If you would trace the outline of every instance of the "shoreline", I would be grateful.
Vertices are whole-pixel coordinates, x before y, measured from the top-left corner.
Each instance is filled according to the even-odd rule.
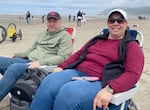
[[[9,15],[5,14],[7,15],[1,15],[0,13],[0,20],[13,19],[19,19],[19,17],[23,17],[24,20],[25,16],[24,14],[20,14],[19,16],[19,14],[15,15]],[[87,20],[91,20],[102,19],[106,19],[107,17],[107,15],[98,14],[100,15],[96,14],[98,15],[87,15],[85,16]],[[131,20],[134,19],[132,20],[136,20],[138,16],[139,15],[131,15],[127,17],[129,18],[127,19]],[[40,17],[40,20],[43,15],[33,15],[31,17],[31,20],[32,19],[36,18],[34,19],[39,19]],[[63,15],[62,18],[64,19],[68,19],[68,15]],[[73,14],[71,17],[73,21]],[[147,17],[149,17],[148,15]],[[21,21],[21,18],[20,19]],[[32,17],[33,16],[33,18]]]

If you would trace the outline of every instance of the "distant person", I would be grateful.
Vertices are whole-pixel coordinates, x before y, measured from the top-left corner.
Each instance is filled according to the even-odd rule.
[[[81,14],[80,9],[77,14],[77,27],[80,27],[81,25],[81,20],[83,19],[82,12]]]
[[[73,21],[77,20],[76,19],[76,16],[73,16]]]
[[[44,14],[41,18],[42,19],[42,23],[44,23],[45,19],[46,14],[45,16]]]
[[[70,22],[71,20],[71,14],[69,14],[68,19]]]
[[[19,16],[19,19],[21,19],[21,16]]]
[[[33,14],[32,16],[32,20],[34,18]]]
[[[24,74],[27,68],[34,69],[32,68],[37,68],[41,65],[57,65],[61,63],[67,58],[71,55],[72,51],[72,41],[70,36],[63,26],[62,27],[61,16],[56,12],[49,12],[47,15],[47,28],[42,32],[38,35],[35,41],[31,47],[25,51],[13,54],[8,57],[4,57],[0,56],[0,72],[3,76],[0,80],[0,101],[6,96],[9,91],[14,85],[19,78]]]
[[[82,14],[82,18],[81,22],[84,26],[86,22],[86,13],[83,12]]]
[[[31,16],[30,11],[27,11],[26,14],[26,23],[29,24],[30,22],[30,18]]]

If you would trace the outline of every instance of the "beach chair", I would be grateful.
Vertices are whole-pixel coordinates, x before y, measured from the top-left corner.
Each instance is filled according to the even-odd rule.
[[[10,23],[7,27],[7,31],[6,29],[7,33],[7,36],[8,38],[9,36],[10,40],[11,38],[14,43],[18,37],[21,41],[22,37],[22,33],[21,28],[20,30],[19,28],[17,33],[17,28],[15,24],[14,23]]]
[[[74,45],[76,36],[75,37],[76,33],[76,29],[73,27],[67,27],[65,28],[68,33],[69,33],[72,40],[72,44]],[[43,65],[38,68],[43,68],[49,72],[52,72],[53,69],[57,67],[57,65],[52,65],[50,66],[44,65]],[[74,46],[73,45],[73,47],[74,47]]]
[[[126,102],[127,101],[129,101],[128,109],[131,110],[140,110],[139,105],[136,104],[132,98],[135,94],[137,92],[139,85],[139,81],[133,88],[127,91],[120,93],[114,94],[112,98],[111,103],[118,106],[118,105],[122,105],[121,106],[120,110],[124,110]],[[128,29],[130,30],[128,30],[130,34],[133,39],[137,39],[139,41],[139,45],[141,48],[142,50],[143,48],[143,43],[144,37],[142,33],[140,31],[134,30]],[[97,34],[104,34],[108,33],[108,29],[102,29],[104,30],[100,31],[101,32]]]
[[[72,27],[66,27],[66,30],[70,35],[72,39],[72,44],[74,44],[75,39],[76,29]]]
[[[4,40],[5,42],[6,36],[7,38],[7,33],[5,28],[2,26],[0,26],[0,42],[1,44]]]

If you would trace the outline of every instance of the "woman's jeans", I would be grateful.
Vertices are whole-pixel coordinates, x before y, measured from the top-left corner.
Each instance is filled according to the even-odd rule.
[[[87,76],[86,74],[79,71],[75,69],[69,69],[63,71],[52,73],[45,78],[42,82],[36,93],[34,98],[30,107],[30,110],[93,110],[93,100],[99,90],[102,89],[101,81],[94,81],[92,82],[84,80],[72,80],[72,77],[79,76]],[[119,110],[120,107],[117,107],[111,104],[111,106],[110,110]],[[99,109],[96,110],[104,110],[99,108]]]
[[[3,76],[0,80],[0,101],[7,95],[9,91],[13,86],[16,82],[23,74],[28,67],[29,66],[25,63],[27,63],[31,61],[27,59],[16,58],[12,58],[0,57],[0,72]]]

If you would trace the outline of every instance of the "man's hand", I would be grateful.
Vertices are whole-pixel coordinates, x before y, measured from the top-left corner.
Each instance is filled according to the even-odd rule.
[[[35,61],[33,62],[29,62],[28,64],[29,66],[27,67],[31,69],[38,68],[40,65],[39,61]]]
[[[15,56],[15,54],[11,54],[7,56],[10,58],[14,58]]]
[[[94,99],[93,106],[93,110],[96,110],[96,107],[103,108],[105,110],[107,110],[108,106],[109,103],[112,98],[112,93],[108,92],[104,87],[103,89],[99,91]]]

